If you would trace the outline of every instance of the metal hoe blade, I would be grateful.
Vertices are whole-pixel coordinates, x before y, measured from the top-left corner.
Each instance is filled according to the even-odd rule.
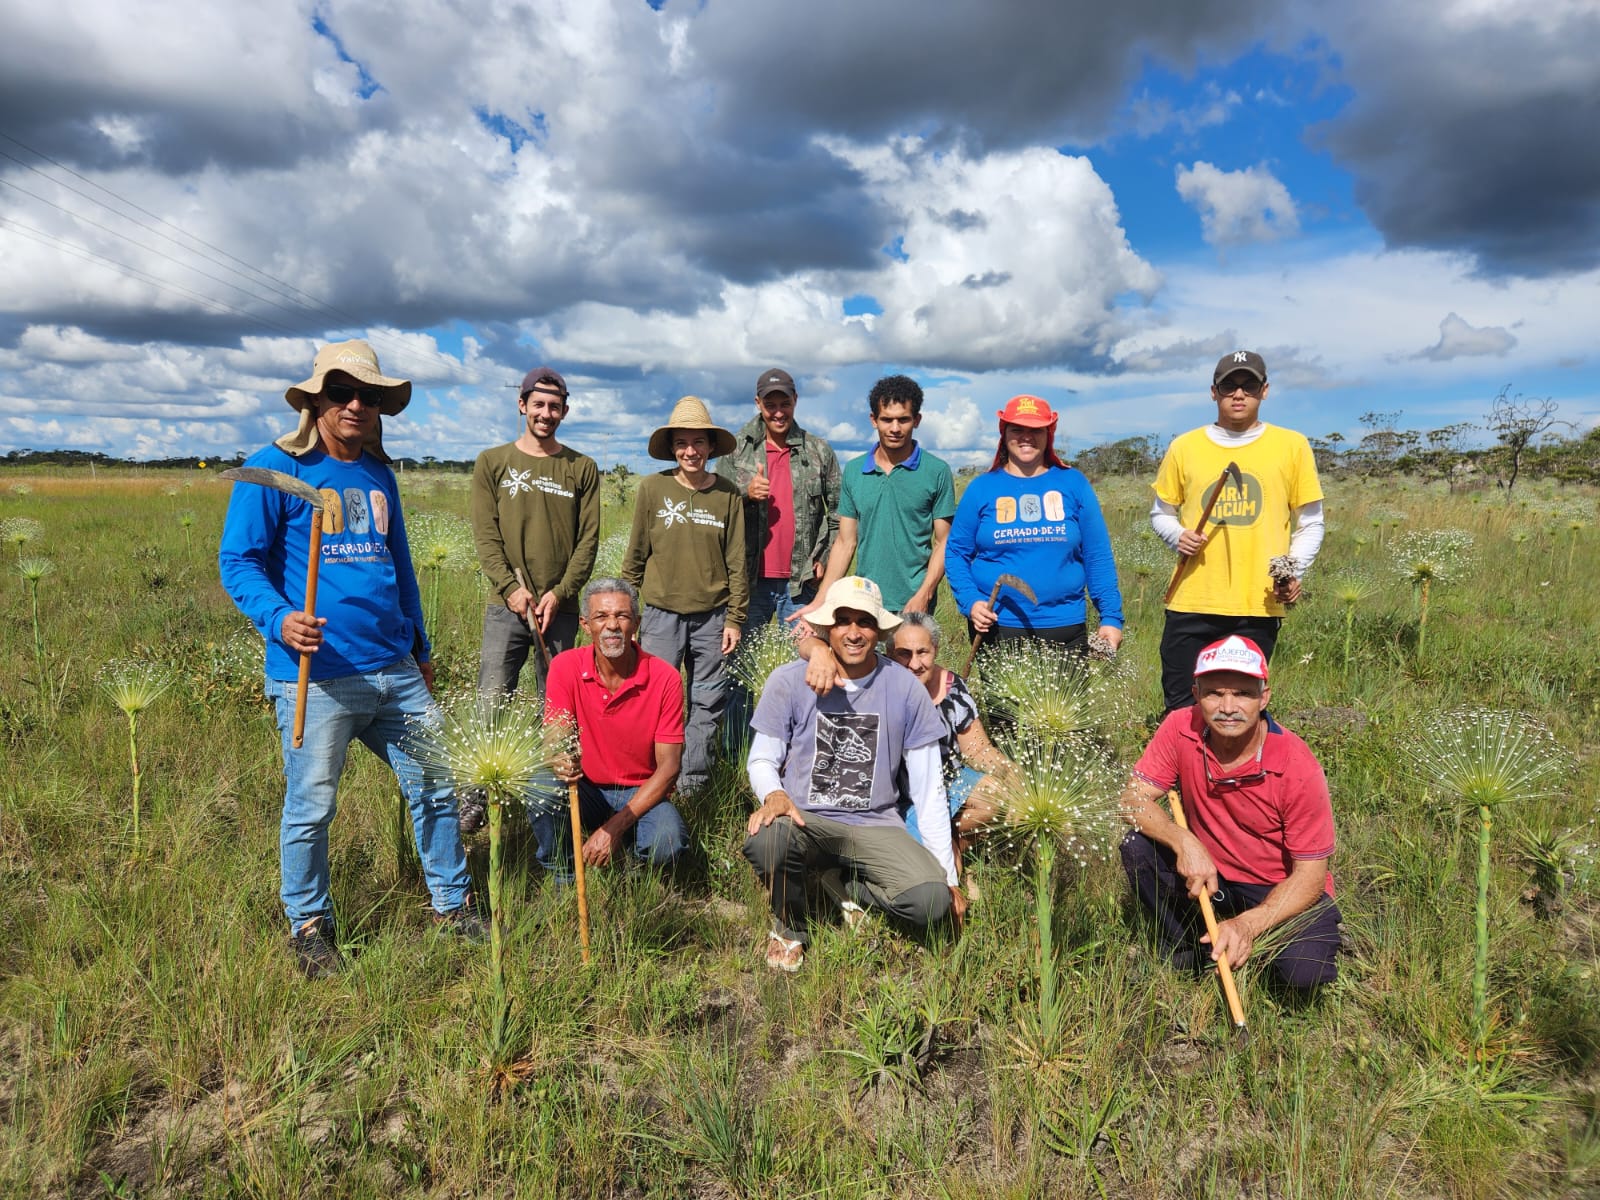
[[[219,472],[219,478],[261,485],[293,495],[306,501],[317,512],[322,512],[324,505],[324,499],[319,491],[297,477],[272,469],[253,467],[238,467]]]

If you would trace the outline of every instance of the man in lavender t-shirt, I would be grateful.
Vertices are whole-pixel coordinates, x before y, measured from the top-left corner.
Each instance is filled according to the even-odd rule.
[[[884,608],[878,586],[858,576],[835,582],[807,620],[825,633],[841,672],[838,686],[820,698],[805,683],[806,662],[787,663],[770,676],[754,714],[748,768],[751,786],[763,804],[750,818],[744,852],[769,893],[774,924],[767,948],[768,966],[793,973],[803,963],[807,921],[806,880],[814,872],[839,902],[847,922],[853,924],[867,907],[876,907],[913,926],[926,927],[966,908],[958,886],[938,748],[945,728],[926,691],[911,674],[876,653],[878,638],[901,622]],[[913,802],[924,845],[911,839],[897,809],[903,793]]]

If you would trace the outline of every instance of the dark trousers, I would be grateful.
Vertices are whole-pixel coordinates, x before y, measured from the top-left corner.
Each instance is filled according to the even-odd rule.
[[[1245,636],[1256,642],[1270,663],[1281,624],[1280,617],[1249,617],[1199,614],[1167,610],[1160,648],[1163,690],[1166,712],[1194,704],[1192,689],[1196,660],[1205,646],[1234,634]]]
[[[913,840],[902,823],[870,825],[848,823],[808,811],[803,828],[786,816],[773,821],[745,840],[743,852],[769,894],[774,927],[782,937],[808,942],[807,877],[838,868],[845,897],[866,908],[877,908],[910,925],[926,928],[948,916],[952,897],[943,871],[930,852]]]
[[[1210,948],[1198,942],[1205,929],[1198,903],[1188,897],[1186,883],[1176,872],[1173,852],[1135,831],[1125,838],[1120,849],[1124,869],[1142,906],[1156,918],[1161,948],[1176,964],[1209,961]],[[1332,899],[1326,896],[1295,920],[1293,934],[1270,960],[1279,979],[1292,989],[1305,990],[1333,981],[1336,975],[1335,955],[1340,945],[1338,925],[1342,916]],[[1212,899],[1219,923],[1260,905],[1272,887],[1232,882],[1219,877],[1219,896]]]
[[[1067,626],[1031,628],[1004,626],[997,624],[984,634],[980,647],[980,654],[986,648],[1007,642],[1025,639],[1032,639],[1063,646],[1068,649],[1081,651],[1087,647],[1087,627],[1083,622]],[[978,634],[970,619],[967,623],[968,643]]]
[[[509,694],[517,688],[520,673],[531,655],[535,674],[535,689],[542,695],[546,672],[543,658],[537,651],[534,634],[520,617],[501,603],[487,606],[483,624],[478,687],[480,691]],[[553,617],[543,639],[551,656],[575,646],[578,629],[578,614],[558,611]]]

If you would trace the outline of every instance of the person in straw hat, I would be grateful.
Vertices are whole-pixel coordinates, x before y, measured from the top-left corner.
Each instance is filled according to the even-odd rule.
[[[289,924],[291,953],[302,971],[314,978],[341,967],[329,882],[328,833],[335,811],[337,785],[351,741],[359,739],[392,768],[408,803],[437,925],[444,931],[481,939],[485,931],[473,900],[450,787],[429,781],[401,746],[410,721],[432,710],[433,665],[395,477],[381,446],[381,416],[399,414],[410,402],[411,382],[384,376],[368,343],[349,341],[323,347],[316,355],[311,378],[286,390],[286,401],[300,416],[295,430],[249,458],[245,464],[296,476],[324,494],[326,515],[320,551],[317,617],[304,612],[298,599],[307,576],[312,509],[305,501],[273,488],[244,485],[233,489],[219,550],[220,581],[266,641],[266,688],[275,703],[287,778],[280,828],[281,897]],[[311,656],[303,746],[294,749],[292,733],[300,654]]]
[[[710,461],[735,449],[734,435],[713,423],[704,401],[688,395],[677,401],[666,424],[653,432],[648,443],[649,456],[677,465],[640,481],[621,575],[640,590],[644,605],[638,642],[646,652],[685,670],[688,696],[679,794],[691,795],[706,783],[717,727],[726,701],[728,682],[725,659],[737,646],[748,603],[743,498],[735,484],[710,472]]]
[[[793,973],[801,968],[808,932],[807,881],[812,874],[838,904],[846,924],[855,926],[871,906],[920,929],[965,911],[951,840],[951,824],[942,776],[940,746],[946,728],[925,687],[914,675],[876,652],[879,639],[902,624],[885,606],[875,582],[849,575],[833,584],[807,620],[824,631],[841,671],[840,684],[821,697],[806,684],[806,662],[781,665],[768,678],[752,721],[753,737],[747,764],[750,785],[762,804],[749,819],[743,852],[768,892],[773,922],[765,956],[769,968]],[[913,803],[922,843],[913,840],[898,810],[903,781]]]

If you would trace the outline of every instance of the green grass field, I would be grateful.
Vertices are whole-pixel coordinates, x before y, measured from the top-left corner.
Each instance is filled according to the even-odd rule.
[[[1336,985],[1309,1007],[1280,1005],[1250,966],[1240,973],[1252,1036],[1237,1047],[1215,984],[1180,976],[1154,959],[1115,862],[1060,859],[1052,884],[1060,1019],[1042,1031],[1032,858],[993,848],[970,865],[981,892],[961,937],[919,947],[884,928],[821,929],[802,973],[780,978],[762,965],[766,907],[739,849],[749,799],[735,764],[687,814],[698,845],[682,879],[607,871],[590,874],[593,965],[580,966],[574,897],[541,877],[521,818],[512,820],[509,954],[514,1036],[528,1074],[506,1097],[490,1100],[482,1059],[490,1014],[487,951],[435,937],[392,777],[364,750],[352,750],[333,833],[333,885],[351,968],[337,979],[305,982],[288,960],[277,893],[277,834],[282,781],[276,732],[259,690],[259,646],[218,585],[214,556],[228,489],[207,474],[0,475],[0,555],[0,726],[7,762],[0,805],[0,1196],[1146,1197],[1576,1197],[1600,1194],[1600,997],[1595,745],[1600,729],[1600,564],[1593,493],[1526,488],[1509,507],[1490,492],[1456,497],[1391,480],[1330,487],[1328,543],[1274,656],[1274,712],[1318,751],[1331,782],[1340,842],[1334,866],[1350,944]],[[1416,779],[1416,747],[1448,709],[1509,709],[1546,723],[1571,761],[1554,795],[1499,806],[1492,831],[1487,1038],[1476,1052],[1472,991],[1478,817]],[[1129,700],[1101,734],[1126,768],[1159,708],[1156,655],[1168,559],[1148,544],[1145,481],[1117,478],[1099,486],[1125,582]],[[484,593],[470,548],[450,544],[449,517],[466,515],[466,477],[405,473],[407,521],[434,514],[437,569],[421,571],[444,686],[472,684]],[[142,829],[133,849],[128,722],[96,682],[113,659],[164,667],[174,685],[139,716]],[[1390,564],[1396,541],[1435,528],[1471,533],[1470,567],[1431,586],[1424,646],[1416,590]],[[959,618],[945,595],[946,661],[960,665]],[[605,533],[626,526],[626,496],[608,487]],[[481,835],[470,847],[478,878],[488,861]]]

